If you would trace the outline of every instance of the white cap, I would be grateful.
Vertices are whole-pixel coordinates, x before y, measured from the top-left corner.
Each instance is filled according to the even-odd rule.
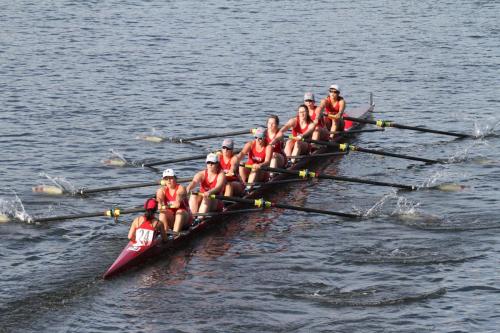
[[[219,163],[219,160],[218,155],[213,153],[209,153],[206,158],[206,162]]]
[[[310,100],[315,101],[315,98],[313,93],[311,92],[306,92],[304,95],[304,101]]]
[[[333,89],[340,92],[341,91],[339,85],[335,84],[332,84],[329,88],[329,89]]]
[[[176,175],[173,169],[167,169],[163,171],[163,178],[168,177],[176,177]]]

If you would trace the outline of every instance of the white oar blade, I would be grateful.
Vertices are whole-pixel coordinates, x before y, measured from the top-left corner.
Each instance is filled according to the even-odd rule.
[[[38,185],[34,187],[33,186],[32,191],[36,193],[41,193],[51,195],[61,195],[64,193],[63,189],[60,188],[56,186],[48,185]]]
[[[159,136],[149,135],[140,135],[142,136],[138,136],[137,138],[142,140],[156,143],[160,143],[166,140],[165,139],[165,138]]]
[[[10,219],[7,215],[1,214],[0,215],[0,223],[6,223],[10,221]]]
[[[127,162],[121,159],[115,158],[111,158],[113,159],[107,159],[102,161],[103,163],[104,164],[110,166],[123,167],[127,165]]]
[[[437,188],[442,191],[449,192],[457,192],[462,191],[467,187],[465,186],[460,184],[454,183],[445,183],[438,185]]]

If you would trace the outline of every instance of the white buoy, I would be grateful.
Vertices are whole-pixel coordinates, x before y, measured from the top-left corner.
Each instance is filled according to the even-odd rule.
[[[38,193],[42,193],[52,195],[62,195],[64,192],[64,190],[59,187],[50,185],[38,185],[32,188],[32,190],[33,192]]]

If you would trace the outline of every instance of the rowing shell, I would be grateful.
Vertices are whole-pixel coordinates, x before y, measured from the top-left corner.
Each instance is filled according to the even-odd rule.
[[[223,223],[229,218],[223,215],[219,215],[205,219],[199,223],[191,227],[186,231],[169,238],[167,242],[162,242],[161,237],[156,237],[150,245],[142,246],[136,246],[130,241],[125,247],[117,258],[102,277],[108,279],[135,266],[141,265],[148,260],[159,256],[179,247],[200,234],[211,226]],[[269,185],[265,185],[254,190],[245,196],[245,198],[255,198],[262,197],[265,192],[277,187],[271,182],[281,180],[292,176],[288,174],[282,173],[273,177]],[[369,118],[374,107],[371,100],[370,104],[350,110],[348,113],[350,117],[365,118]],[[325,161],[326,158],[304,158],[289,168],[295,170],[303,169],[321,160]],[[236,203],[232,203],[226,207],[226,211],[232,211],[247,208],[246,204]],[[349,131],[363,125],[347,121],[345,123],[345,130]],[[320,154],[325,153],[334,149],[334,148],[324,146],[313,153]],[[339,136],[336,141],[343,140]]]

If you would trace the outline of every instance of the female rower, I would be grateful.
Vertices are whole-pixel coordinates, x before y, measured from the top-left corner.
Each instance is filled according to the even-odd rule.
[[[233,140],[228,138],[223,141],[222,146],[222,150],[219,154],[219,161],[220,165],[226,176],[226,183],[224,191],[224,196],[240,196],[244,190],[244,186],[238,173],[238,162],[239,164],[238,156],[234,154],[233,150],[234,148],[234,144]]]
[[[312,135],[312,140],[328,140],[329,135],[329,131],[327,130],[325,120],[321,112],[316,112],[317,108],[315,104],[315,98],[313,92],[306,92],[304,95],[304,104],[307,106],[310,118],[312,120],[317,122],[317,124]]]
[[[329,95],[321,101],[320,105],[316,108],[316,113],[321,112],[324,108],[327,117],[331,120],[327,122],[327,127],[331,132],[342,131],[343,131],[344,127],[343,115],[346,105],[344,98],[340,94],[340,89],[338,85],[332,84],[329,89]],[[330,137],[333,138],[334,134],[330,133]]]
[[[286,162],[286,158],[284,152],[284,141],[281,139],[273,141],[279,133],[279,116],[273,115],[268,118],[267,124],[266,139],[265,137],[266,143],[272,146],[272,155],[270,163],[270,167],[275,168],[281,168],[285,166]]]
[[[150,198],[144,203],[145,213],[143,216],[136,217],[133,221],[128,234],[128,237],[131,242],[133,242],[134,246],[145,246],[150,245],[158,234],[160,234],[163,241],[167,241],[167,236],[164,225],[159,221],[155,218],[155,214],[158,207],[158,203],[154,198]]]
[[[197,173],[186,189],[190,193],[199,183],[199,194],[192,193],[189,200],[189,206],[193,214],[200,213],[204,213],[222,210],[223,206],[222,201],[208,198],[210,195],[215,194],[221,195],[223,193],[226,182],[226,177],[220,167],[218,155],[211,153],[207,155],[206,162],[206,169]]]
[[[266,130],[260,126],[254,133],[254,140],[247,142],[241,151],[238,155],[238,159],[242,160],[245,155],[249,156],[245,164],[251,166],[251,169],[240,165],[239,172],[240,176],[243,182],[249,184],[256,182],[266,181],[269,177],[269,173],[261,170],[261,167],[270,165],[272,154],[272,146],[268,144],[265,139],[266,135]]]
[[[293,138],[288,140],[286,143],[284,151],[287,156],[295,156],[307,154],[310,150],[310,146],[307,142],[300,141],[302,138],[311,136],[316,126],[317,122],[312,121],[309,115],[308,110],[306,105],[302,104],[298,108],[296,117],[292,118],[280,129],[279,133],[273,141],[282,138],[289,129],[292,129],[292,134]],[[295,161],[292,158],[292,163]]]
[[[159,219],[168,229],[171,229],[175,232],[179,232],[184,229],[188,228],[192,221],[192,217],[188,202],[185,188],[180,184],[178,184],[176,175],[173,169],[166,169],[163,173],[163,181],[164,185],[157,190],[156,194],[156,198],[159,203],[161,208],[160,212]]]

